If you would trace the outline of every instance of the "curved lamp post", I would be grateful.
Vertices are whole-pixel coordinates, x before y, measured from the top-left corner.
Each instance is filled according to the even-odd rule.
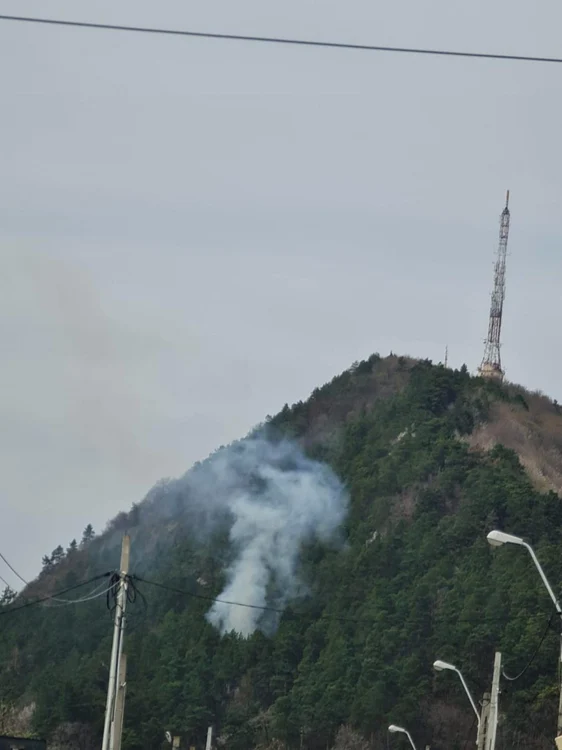
[[[529,552],[553,603],[559,616],[562,616],[562,609],[554,593],[532,547],[521,538],[498,530],[494,530],[488,533],[487,539],[491,546],[501,546],[504,544],[513,544],[524,547]],[[561,684],[557,725],[557,730],[558,738],[562,737],[562,686]],[[562,669],[562,633],[561,635],[560,665]]]
[[[417,750],[415,745],[409,732],[405,729],[393,724],[388,727],[388,731],[392,733],[402,733],[406,734],[413,749],[413,750]]]
[[[433,665],[436,670],[441,671],[447,670],[454,671],[459,677],[473,709],[477,719],[478,728],[480,729],[481,718],[475,702],[471,694],[462,674],[458,668],[451,664],[440,660],[436,660]]]

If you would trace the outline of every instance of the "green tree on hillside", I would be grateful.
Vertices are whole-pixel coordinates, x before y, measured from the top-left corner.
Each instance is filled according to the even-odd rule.
[[[287,750],[322,750],[336,742],[337,748],[364,750],[363,736],[374,750],[386,747],[388,723],[415,725],[418,744],[437,750],[461,749],[472,719],[462,691],[431,669],[435,657],[455,661],[477,693],[489,686],[494,650],[502,650],[508,673],[520,672],[546,631],[544,643],[524,675],[502,691],[503,745],[538,750],[549,747],[556,719],[558,638],[554,630],[545,631],[552,607],[529,560],[516,549],[491,550],[485,535],[494,526],[531,538],[551,581],[562,575],[559,540],[562,523],[562,504],[556,492],[537,492],[515,453],[500,445],[487,452],[474,449],[466,437],[486,420],[497,403],[517,414],[533,415],[532,398],[527,411],[508,388],[470,377],[465,367],[455,371],[426,362],[373,356],[314,391],[310,400],[284,409],[264,427],[273,440],[285,435],[297,436],[309,453],[328,459],[350,490],[350,510],[342,530],[343,544],[337,549],[315,542],[302,547],[299,568],[301,594],[287,605],[274,635],[257,632],[245,639],[233,633],[221,635],[204,619],[212,598],[221,592],[231,554],[227,529],[212,537],[183,522],[181,485],[161,482],[132,515],[124,514],[123,526],[134,531],[136,601],[132,594],[126,640],[128,664],[125,750],[160,747],[166,728],[203,747],[208,724],[212,723],[223,746],[236,750],[283,747]],[[107,685],[112,618],[102,597],[71,607],[34,606],[3,619],[0,631],[0,704],[36,700],[35,729],[48,735],[63,723],[87,725],[100,738]],[[88,524],[78,550],[69,546],[65,565],[55,566],[50,556],[42,580],[64,587],[72,574],[82,580],[119,565],[118,533],[110,529],[93,545],[94,529]],[[148,585],[141,580],[165,581],[170,590]],[[548,419],[562,420],[552,408]]]

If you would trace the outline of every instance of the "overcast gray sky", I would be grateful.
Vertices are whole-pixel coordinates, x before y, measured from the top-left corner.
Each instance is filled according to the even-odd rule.
[[[78,536],[89,521],[100,530],[109,518],[141,498],[159,477],[178,475],[219,445],[241,435],[268,414],[302,397],[359,358],[392,351],[440,360],[448,343],[451,363],[477,368],[483,349],[500,212],[507,187],[512,190],[512,223],[502,355],[509,378],[562,399],[558,375],[562,360],[560,343],[562,66],[295,48],[0,23],[0,345],[3,355],[0,388],[0,549],[26,577],[38,572],[42,555]],[[472,0],[400,0],[384,3],[371,0],[261,0],[149,1],[0,0],[0,12],[92,21],[371,43],[559,56],[562,7],[557,0]],[[17,584],[9,570],[0,567],[0,575]]]

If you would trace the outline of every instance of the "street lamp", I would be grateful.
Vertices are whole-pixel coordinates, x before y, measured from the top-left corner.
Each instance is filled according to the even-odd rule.
[[[456,672],[460,679],[474,711],[477,719],[478,730],[480,730],[481,717],[474,700],[470,692],[462,674],[458,668],[451,664],[440,660],[436,660],[433,665],[436,670],[439,671],[448,670]]]
[[[413,749],[416,750],[416,747],[409,732],[405,729],[401,727],[392,724],[388,727],[388,731],[392,733],[402,733],[406,734]]]
[[[554,605],[558,613],[562,615],[562,609],[552,589],[540,564],[531,546],[525,542],[522,538],[511,535],[498,530],[492,530],[487,536],[488,542],[493,546],[502,546],[503,544],[510,543],[525,547],[531,556]]]
[[[525,547],[531,556],[558,614],[562,616],[562,609],[531,546],[521,538],[498,530],[494,530],[488,533],[487,538],[488,542],[493,546],[501,546],[504,544],[509,543]],[[562,737],[562,685],[561,685],[558,714],[557,727],[558,738]],[[560,662],[562,667],[562,632],[561,635],[561,641]]]

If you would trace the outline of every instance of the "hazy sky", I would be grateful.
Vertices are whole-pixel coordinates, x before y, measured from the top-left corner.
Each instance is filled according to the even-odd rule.
[[[178,475],[221,443],[229,441],[373,351],[406,353],[440,360],[448,343],[451,363],[477,368],[483,349],[500,212],[507,187],[512,190],[512,219],[502,355],[509,378],[562,399],[558,373],[562,364],[559,326],[562,217],[562,66],[421,57],[236,43],[25,25],[0,21],[0,343],[3,359],[0,387],[0,549],[26,577],[38,572],[42,555],[78,536],[89,521],[99,530],[111,516],[142,498],[157,478]],[[0,13],[211,31],[559,56],[562,8],[557,0],[475,0],[317,1],[305,0],[105,1],[0,0]],[[0,567],[0,575],[15,584],[11,571]]]

